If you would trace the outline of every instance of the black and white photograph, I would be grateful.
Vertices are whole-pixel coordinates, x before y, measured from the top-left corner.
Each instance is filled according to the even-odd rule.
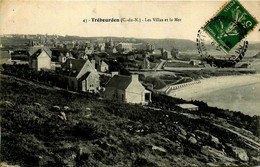
[[[199,167],[212,166],[260,166],[260,0],[168,0],[164,1],[158,0],[147,1],[133,0],[96,1],[90,0],[0,0],[0,167],[149,167],[160,166],[164,167],[187,166]]]

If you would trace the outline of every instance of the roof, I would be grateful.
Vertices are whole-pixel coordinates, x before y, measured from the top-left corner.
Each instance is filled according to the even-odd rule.
[[[110,79],[106,85],[106,87],[113,87],[121,90],[125,90],[128,87],[132,80],[130,76],[116,75],[114,77]]]
[[[108,66],[108,64],[106,62],[102,61],[101,62],[101,66]]]
[[[86,79],[87,77],[88,79],[88,75],[89,76],[91,72],[88,72],[86,73],[79,78],[78,81],[82,81]]]
[[[152,55],[160,55],[161,54],[161,50],[156,49],[156,50],[153,51]]]
[[[51,49],[42,48],[40,49],[38,49],[34,54],[30,55],[30,56],[35,58],[39,56],[44,50],[51,59],[52,55],[51,57],[52,53],[51,55],[52,52],[49,50]]]
[[[99,56],[95,56],[94,60],[97,62],[101,61],[101,58]]]
[[[198,108],[198,106],[195,106],[197,105],[186,103],[188,104],[178,104],[176,105],[182,108],[185,109]]]
[[[65,68],[66,70],[69,69],[69,71],[64,72],[67,73],[69,74],[67,75],[73,76],[77,76],[78,74],[81,70],[86,62],[86,60],[80,59],[69,59],[62,65],[62,69]],[[72,64],[72,68],[70,70],[70,67]]]
[[[41,49],[45,50],[47,54],[51,57],[52,52],[49,48],[45,47],[31,47],[28,52],[29,52],[30,57],[31,56],[34,55],[37,51]]]

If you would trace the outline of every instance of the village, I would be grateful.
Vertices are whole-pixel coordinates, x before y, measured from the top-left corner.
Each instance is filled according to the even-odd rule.
[[[0,72],[0,167],[153,167],[158,166],[167,167],[184,166],[188,167],[243,166],[260,166],[260,130],[259,125],[260,91],[260,63],[259,14],[260,1],[248,1],[230,0],[226,2],[218,1],[128,1],[57,0],[59,1],[33,0],[1,0]]]
[[[2,166],[9,164],[18,166],[116,166],[173,166],[180,165],[187,166],[246,165],[253,165],[259,163],[258,157],[259,153],[258,122],[259,116],[251,116],[238,112],[211,107],[206,103],[198,100],[175,98],[173,94],[178,90],[190,92],[184,94],[193,94],[188,88],[197,88],[208,84],[202,79],[213,76],[250,74],[255,72],[248,68],[219,69],[198,58],[184,59],[177,47],[172,46],[170,50],[134,39],[95,37],[88,39],[77,40],[71,36],[63,37],[43,35],[7,35],[2,38],[1,54],[2,58],[1,78],[1,149],[3,153]]]
[[[36,36],[29,35],[25,36],[17,36],[21,39],[27,39],[28,43],[21,49],[16,46],[7,51],[11,57],[3,67],[5,72],[10,73],[17,74],[30,80],[35,80],[47,83],[51,85],[79,92],[86,92],[94,94],[98,94],[105,98],[115,100],[122,102],[141,104],[149,104],[151,101],[151,94],[154,90],[154,84],[139,79],[139,75],[146,72],[152,72],[159,73],[164,69],[171,69],[173,64],[175,68],[198,68],[204,66],[200,60],[183,61],[177,60],[179,51],[174,46],[171,51],[161,48],[156,49],[152,44],[146,43],[137,43],[134,41],[118,41],[114,42],[112,38],[95,38],[89,41],[81,40],[59,41],[57,36],[52,36],[42,35]],[[11,38],[7,36],[6,39]]]
[[[72,91],[90,93],[95,94],[107,99],[116,100],[122,102],[147,105],[151,102],[151,92],[168,95],[173,91],[191,85],[200,83],[199,79],[204,77],[216,70],[216,75],[228,75],[229,73],[240,72],[252,73],[255,69],[246,68],[230,68],[220,69],[213,64],[211,64],[197,56],[184,57],[180,55],[180,51],[173,45],[171,51],[164,48],[157,48],[152,44],[143,42],[136,39],[121,39],[109,37],[103,38],[102,37],[84,38],[69,36],[47,35],[6,35],[2,37],[2,43],[5,45],[0,48],[10,58],[2,62],[4,73],[13,74],[31,80],[33,80]],[[199,107],[189,104],[191,110]]]

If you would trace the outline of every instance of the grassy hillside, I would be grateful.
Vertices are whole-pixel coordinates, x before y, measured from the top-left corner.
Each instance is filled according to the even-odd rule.
[[[180,109],[174,105],[185,101],[154,94],[152,98],[154,102],[151,107],[160,108],[159,111],[137,105],[133,105],[100,99],[94,96],[80,94],[36,84],[32,82],[1,74],[1,128],[2,132],[1,155],[1,161],[22,166],[44,166],[49,167],[54,166],[162,166],[215,165],[254,165],[259,164],[259,139],[258,118],[244,115],[239,113],[208,107],[205,103],[193,102],[200,106],[200,111],[190,112]],[[67,115],[65,120],[63,112]]]

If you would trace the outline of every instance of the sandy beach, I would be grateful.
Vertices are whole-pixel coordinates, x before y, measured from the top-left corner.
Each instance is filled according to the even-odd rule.
[[[192,85],[175,90],[172,90],[169,95],[169,96],[181,98],[186,100],[190,100],[192,99],[194,100],[199,97],[209,94],[209,93],[228,88],[232,88],[234,87],[252,84],[256,83],[260,83],[260,74],[245,74],[247,75],[231,76],[227,76],[215,77],[204,79],[201,80],[201,83]]]

